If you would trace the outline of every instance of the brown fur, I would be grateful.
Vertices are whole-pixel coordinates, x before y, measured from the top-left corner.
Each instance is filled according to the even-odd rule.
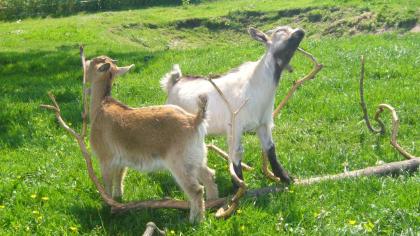
[[[91,128],[90,140],[92,148],[99,159],[106,192],[114,197],[121,197],[123,190],[123,181],[126,167],[129,166],[142,171],[151,171],[159,167],[165,167],[169,169],[178,183],[190,199],[191,204],[190,221],[200,221],[203,217],[204,208],[203,189],[199,182],[203,183],[207,189],[207,198],[216,198],[218,194],[217,187],[214,181],[214,171],[207,167],[206,148],[204,141],[205,131],[204,123],[207,100],[207,96],[201,96],[198,102],[200,109],[194,116],[176,105],[153,106],[140,108],[130,108],[110,96],[112,83],[117,74],[124,73],[129,69],[125,67],[117,67],[110,58],[102,56],[87,62],[87,79],[92,85],[91,106],[90,110]]]

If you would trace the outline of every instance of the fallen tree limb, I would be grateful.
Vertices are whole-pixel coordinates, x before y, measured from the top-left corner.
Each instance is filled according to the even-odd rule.
[[[409,172],[414,172],[418,170],[420,165],[420,158],[415,158],[396,162],[387,163],[380,165],[338,174],[328,175],[295,180],[294,185],[311,185],[326,181],[334,181],[361,177],[366,176],[376,176],[397,175]],[[138,208],[166,208],[189,209],[188,202],[179,200],[156,200],[148,202],[160,202],[160,204],[153,205],[153,204],[130,203],[130,204],[136,207],[130,207],[131,209]],[[266,195],[270,193],[275,193],[284,191],[286,188],[286,185],[274,186],[246,190],[245,197],[257,197]],[[227,203],[230,198],[226,197],[206,202],[206,208],[210,209],[219,207]],[[130,209],[125,210],[119,209],[119,211],[113,213],[120,213]]]

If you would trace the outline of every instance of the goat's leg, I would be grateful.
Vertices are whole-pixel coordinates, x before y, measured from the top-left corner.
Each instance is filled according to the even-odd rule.
[[[243,181],[244,180],[243,175],[241,162],[241,158],[237,158],[237,160],[236,161],[232,161],[233,169],[236,175],[239,179]],[[232,175],[231,179],[233,186],[233,192],[235,192],[236,193],[240,187],[238,183]],[[235,155],[242,156],[243,152],[243,149],[241,145],[238,150],[235,153]]]
[[[112,196],[113,178],[113,169],[110,162],[109,163],[108,159],[101,159],[100,157],[100,167],[104,185],[105,191],[111,198]]]
[[[114,171],[113,183],[114,187],[114,191],[113,198],[119,201],[121,201],[124,189],[124,180],[126,172],[126,168],[122,167],[116,167]]]
[[[278,161],[276,155],[275,150],[275,146],[272,137],[271,127],[267,125],[262,125],[257,131],[263,151],[263,172],[267,177],[276,181],[280,180],[288,185],[292,182],[287,172]],[[274,174],[268,169],[268,163],[270,163],[272,170]]]
[[[175,163],[168,163],[168,166],[172,174],[176,180],[179,185],[189,198],[190,204],[190,211],[189,222],[193,223],[201,222],[204,217],[204,212],[205,208],[204,201],[204,187],[198,183],[198,170],[192,165],[190,165],[186,162],[177,162]]]
[[[224,218],[228,217],[235,212],[239,205],[239,201],[244,195],[246,191],[246,186],[243,180],[241,161],[243,152],[243,148],[241,142],[242,132],[239,132],[234,135],[236,136],[230,135],[228,136],[229,142],[229,159],[230,157],[229,166],[229,170],[232,178],[233,186],[235,193],[231,200],[231,203],[224,207],[219,209],[216,213],[216,218]],[[239,130],[238,128],[234,130]]]
[[[199,171],[198,176],[200,182],[204,185],[206,194],[206,198],[207,200],[216,199],[218,198],[218,188],[216,183],[215,182],[215,171],[212,169],[204,165]]]

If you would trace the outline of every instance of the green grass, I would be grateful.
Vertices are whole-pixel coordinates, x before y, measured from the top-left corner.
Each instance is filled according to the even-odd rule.
[[[136,64],[135,70],[116,81],[112,95],[131,106],[162,104],[166,95],[159,89],[159,80],[175,63],[179,63],[185,74],[222,73],[246,61],[258,59],[264,51],[263,47],[246,35],[246,29],[250,24],[266,30],[278,24],[289,24],[305,28],[309,36],[302,43],[302,47],[316,56],[326,66],[314,80],[306,83],[294,96],[276,120],[274,137],[280,159],[286,168],[297,178],[343,172],[343,162],[347,162],[351,170],[373,165],[380,161],[390,162],[403,159],[389,144],[389,132],[383,137],[370,134],[362,121],[358,98],[359,56],[364,53],[366,60],[366,99],[372,115],[378,103],[389,103],[397,109],[400,119],[399,143],[410,152],[418,155],[420,144],[419,122],[420,112],[420,76],[420,34],[407,32],[411,29],[403,22],[418,22],[420,4],[416,1],[343,1],[334,7],[334,1],[271,1],[241,0],[237,1],[219,1],[186,7],[167,8],[159,7],[131,11],[109,12],[52,19],[30,19],[17,22],[0,23],[0,160],[0,234],[10,235],[15,234],[138,234],[143,231],[147,222],[151,221],[177,235],[237,235],[312,234],[333,235],[374,233],[417,235],[420,231],[420,175],[416,173],[395,177],[373,177],[322,183],[310,186],[293,186],[286,192],[243,201],[239,212],[227,220],[217,220],[210,211],[201,225],[188,225],[188,212],[176,210],[142,210],[112,217],[88,177],[83,159],[75,141],[59,127],[52,113],[39,109],[39,104],[48,103],[47,91],[52,91],[60,104],[65,118],[74,127],[81,128],[81,69],[78,53],[78,44],[83,42],[88,58],[104,54],[119,60],[119,65]],[[140,174],[131,170],[126,180],[124,201],[168,197],[185,198],[168,173]],[[244,139],[245,152],[244,161],[256,167],[254,171],[245,173],[245,179],[251,188],[273,185],[260,172],[261,161],[258,139],[249,133]],[[285,73],[277,94],[278,101],[283,97],[293,81],[301,77],[310,70],[311,64],[298,53],[292,61],[295,73]],[[217,182],[222,196],[231,194],[231,185],[225,163],[210,152],[208,164],[217,170]],[[353,21],[364,12],[371,12],[375,17],[359,22]],[[341,17],[344,21],[333,32],[325,31]],[[224,138],[208,138],[224,148],[226,143]],[[387,33],[375,34],[369,32],[387,28]],[[346,31],[356,28],[354,36]],[[389,128],[389,115],[384,115]]]

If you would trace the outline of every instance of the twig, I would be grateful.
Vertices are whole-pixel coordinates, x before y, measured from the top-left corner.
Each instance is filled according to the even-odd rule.
[[[360,102],[364,115],[364,119],[367,126],[370,131],[374,133],[378,133],[385,134],[385,126],[380,117],[380,116],[384,110],[388,110],[391,114],[392,124],[391,139],[390,143],[397,151],[407,159],[411,159],[418,158],[405,150],[399,145],[397,139],[399,127],[399,121],[398,116],[395,110],[391,105],[385,104],[380,104],[375,114],[375,119],[378,123],[380,127],[379,129],[372,127],[370,123],[364,98],[364,56],[361,56],[361,73],[359,85],[360,85],[359,89],[360,93]]]
[[[227,153],[215,145],[213,144],[207,144],[207,147],[215,152],[221,156],[223,160],[229,161],[229,158]],[[249,171],[253,170],[253,168],[246,164],[241,162],[241,165],[244,170]]]
[[[162,230],[158,228],[154,222],[148,222],[146,225],[146,229],[143,234],[143,236],[152,236],[155,231],[160,235],[166,235],[165,231]]]
[[[323,65],[318,63],[315,57],[311,54],[307,52],[300,48],[297,49],[297,50],[312,61],[314,65],[312,71],[307,75],[301,79],[298,80],[294,82],[293,86],[289,90],[286,96],[280,103],[274,111],[272,115],[274,119],[292,96],[294,93],[305,81],[313,79],[318,72],[323,68]]]

